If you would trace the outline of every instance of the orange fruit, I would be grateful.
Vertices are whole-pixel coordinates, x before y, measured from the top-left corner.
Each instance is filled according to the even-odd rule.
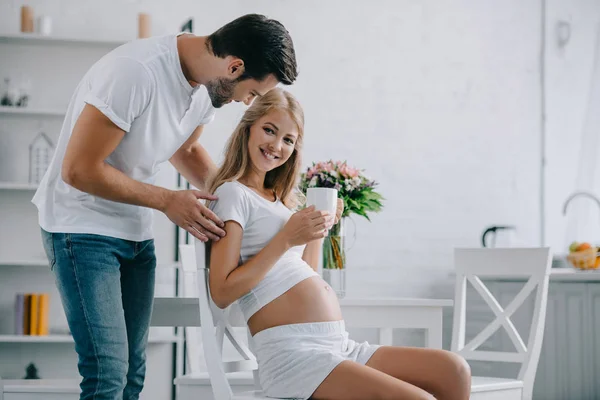
[[[590,248],[591,248],[591,244],[587,242],[583,242],[585,243],[582,243],[578,246],[576,251],[581,251],[586,250]]]

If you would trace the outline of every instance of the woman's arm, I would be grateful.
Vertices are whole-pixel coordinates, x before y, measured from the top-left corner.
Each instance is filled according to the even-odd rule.
[[[247,293],[257,285],[285,252],[291,247],[304,244],[310,241],[324,237],[327,232],[326,227],[328,219],[325,213],[320,211],[314,211],[314,207],[310,207],[294,214],[286,224],[258,254],[239,267],[238,264],[243,234],[242,226],[234,221],[226,221],[225,226],[226,236],[217,242],[213,242],[211,247],[209,281],[212,299],[218,307],[225,308]]]
[[[210,261],[209,281],[212,299],[218,307],[225,308],[239,298],[246,294],[262,280],[267,273],[290,247],[284,235],[281,231],[254,257],[244,264],[238,267],[243,231],[242,227],[236,222],[228,220],[225,224],[226,236],[217,242],[212,242]]]
[[[306,262],[316,271],[318,270],[319,257],[321,256],[321,251],[323,242],[323,238],[309,242],[305,248],[302,257],[302,259]]]

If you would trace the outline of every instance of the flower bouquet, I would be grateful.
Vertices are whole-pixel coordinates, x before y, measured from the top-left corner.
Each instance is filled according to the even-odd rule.
[[[375,190],[378,183],[364,175],[363,171],[349,166],[346,161],[330,161],[314,163],[301,176],[300,189],[305,195],[308,188],[315,187],[335,188],[338,192],[338,197],[344,200],[344,210],[341,218],[331,229],[323,244],[323,266],[324,278],[332,274],[331,270],[344,270],[346,265],[344,242],[345,235],[344,231],[345,219],[352,214],[357,214],[370,220],[368,213],[373,212],[379,212],[382,208],[383,196]],[[345,284],[343,289],[335,289],[342,298],[345,291]],[[343,274],[340,279],[344,279]]]

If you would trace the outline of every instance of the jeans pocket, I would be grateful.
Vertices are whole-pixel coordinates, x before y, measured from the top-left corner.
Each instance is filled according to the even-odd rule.
[[[54,246],[54,238],[52,233],[42,230],[42,239],[45,252],[49,261],[50,268],[52,271],[56,263],[56,258]]]

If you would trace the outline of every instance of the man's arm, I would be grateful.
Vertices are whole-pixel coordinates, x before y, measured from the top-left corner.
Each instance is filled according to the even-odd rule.
[[[68,144],[62,167],[62,178],[68,184],[80,190],[109,200],[151,208],[163,211],[168,203],[168,198],[171,191],[166,189],[136,181],[105,162],[106,158],[116,149],[126,133],[118,127],[96,108],[86,104],[74,127],[73,132]]]
[[[77,189],[109,200],[156,209],[163,212],[176,224],[185,229],[200,240],[217,239],[225,233],[214,224],[223,225],[214,214],[198,201],[199,198],[215,199],[214,196],[207,196],[197,191],[174,191],[137,181],[105,162],[106,158],[115,150],[126,134],[96,108],[86,104],[75,125],[64,158],[61,173],[64,181]]]
[[[207,185],[210,179],[215,175],[217,168],[210,156],[198,140],[203,131],[203,125],[196,128],[190,137],[176,152],[170,159],[171,163],[187,181],[200,190],[208,190]]]

